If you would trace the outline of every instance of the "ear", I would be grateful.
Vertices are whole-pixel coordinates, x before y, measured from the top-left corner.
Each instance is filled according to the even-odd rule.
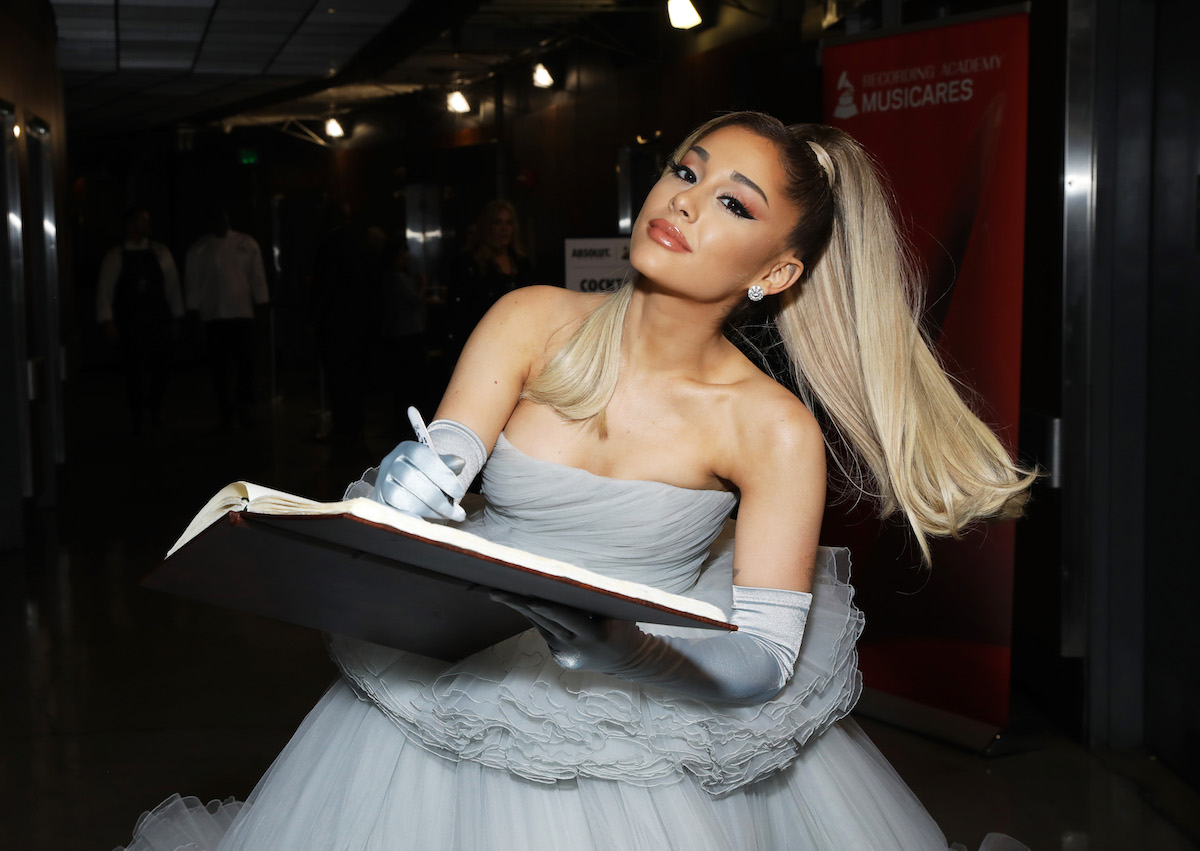
[[[781,258],[772,266],[763,280],[762,285],[768,294],[775,295],[787,289],[800,280],[805,266],[799,259],[793,256],[786,256]]]

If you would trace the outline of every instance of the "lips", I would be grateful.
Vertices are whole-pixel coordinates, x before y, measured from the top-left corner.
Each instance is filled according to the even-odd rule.
[[[689,244],[680,231],[666,220],[661,218],[656,218],[649,222],[647,234],[651,239],[669,250],[682,253],[691,251]]]

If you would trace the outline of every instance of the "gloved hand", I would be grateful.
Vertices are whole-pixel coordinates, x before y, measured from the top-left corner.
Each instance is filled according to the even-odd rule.
[[[463,459],[454,455],[438,455],[430,446],[414,441],[404,441],[395,447],[380,465],[373,496],[375,500],[406,513],[430,520],[446,520],[460,522],[465,519],[465,512],[458,503],[467,488],[456,475],[463,468]]]
[[[812,597],[808,592],[733,586],[733,620],[739,630],[700,638],[678,638],[649,635],[632,623],[595,616],[571,607],[495,592],[492,597],[523,613],[544,636],[557,662],[566,669],[604,672],[629,681],[652,684],[698,698],[752,704],[766,701],[778,693],[793,675]]]
[[[426,429],[418,412],[409,407],[409,415],[416,431],[425,438],[421,442],[407,441],[400,444],[381,462],[374,485],[373,498],[394,508],[425,519],[460,522],[465,519],[465,511],[457,504],[486,461],[487,452],[480,438],[468,427],[456,421],[445,419],[436,420]],[[434,448],[446,451],[440,454]]]

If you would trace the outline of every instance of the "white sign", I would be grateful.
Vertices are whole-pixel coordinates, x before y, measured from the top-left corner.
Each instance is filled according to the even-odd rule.
[[[629,262],[629,236],[605,238],[581,238],[565,240],[565,284],[568,289],[585,292],[602,292],[614,289],[625,281],[630,271]]]

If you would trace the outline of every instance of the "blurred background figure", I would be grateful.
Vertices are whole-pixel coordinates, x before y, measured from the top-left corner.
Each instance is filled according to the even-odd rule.
[[[178,271],[170,251],[163,245],[150,240],[151,218],[147,208],[136,206],[128,209],[123,216],[124,240],[108,251],[100,266],[97,295],[97,318],[109,342],[117,348],[123,364],[133,431],[140,435],[146,418],[155,426],[161,425],[161,410],[172,362],[172,343],[184,310]]]
[[[469,335],[486,311],[503,295],[519,287],[533,283],[534,267],[526,252],[521,236],[516,208],[507,200],[497,199],[485,204],[476,220],[467,230],[465,248],[449,279],[449,313],[450,359],[453,363]]]
[[[227,211],[215,207],[209,214],[209,232],[197,240],[188,251],[185,263],[186,302],[188,310],[198,314],[219,411],[219,428],[226,429],[233,425],[236,417],[238,424],[246,428],[254,426],[252,410],[255,399],[255,363],[257,355],[255,324],[255,308],[268,303],[269,296],[260,248],[251,236],[231,229]]]

